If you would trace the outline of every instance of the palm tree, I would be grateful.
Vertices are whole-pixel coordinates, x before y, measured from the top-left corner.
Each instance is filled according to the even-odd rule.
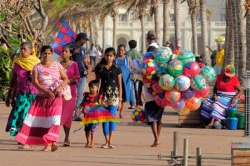
[[[171,0],[163,0],[163,45],[165,45],[167,41],[168,39],[169,41],[169,7],[171,3]]]
[[[196,0],[187,0],[187,3],[189,7],[189,13],[191,18],[192,32],[192,36],[193,50],[192,50],[195,56],[198,56],[198,49],[197,34],[197,30],[196,17],[198,8],[198,4],[197,4]]]
[[[240,47],[238,68],[238,76],[240,80],[242,85],[246,85],[246,51],[246,19],[241,19],[244,17],[244,13],[245,11],[243,6],[239,4],[242,4],[246,1],[242,0],[240,0],[240,1],[238,5],[238,11],[239,11],[237,15],[238,16],[237,18],[239,22],[239,39]]]
[[[226,3],[226,11],[227,21],[226,25],[228,29],[228,34],[226,36],[226,50],[224,58],[224,63],[222,69],[228,64],[234,64],[234,35],[233,24],[232,11],[232,2],[231,0],[227,0]]]
[[[238,27],[238,23],[237,16],[239,11],[238,10],[238,0],[237,1],[236,3],[235,0],[231,0],[232,6],[232,16],[233,22],[234,38],[234,60],[232,64],[233,65],[235,66],[236,72],[238,72],[238,66],[239,50],[239,39],[238,32],[239,34]]]
[[[159,1],[157,0],[150,0],[151,7],[150,12],[151,10],[151,16],[154,15],[155,28],[156,36],[159,37],[160,35],[159,19]],[[144,5],[148,5],[146,4],[148,3],[144,4]]]
[[[181,44],[181,39],[180,24],[180,4],[179,0],[174,0],[174,14],[175,18],[174,16],[175,26],[175,45],[180,44]]]
[[[111,11],[111,16],[113,20],[113,47],[116,48],[118,47],[115,45],[117,45],[116,34],[117,20],[117,12],[114,10]]]
[[[246,30],[247,44],[247,49],[246,62],[250,62],[250,15],[249,13],[246,17]],[[250,72],[250,65],[247,65],[246,68],[247,71]],[[249,79],[249,74],[248,77]]]
[[[207,22],[206,7],[206,0],[200,0],[200,10],[201,26],[202,42],[203,59],[204,58],[206,64],[208,65],[211,64],[210,61],[210,59],[208,51],[206,47],[208,44],[207,26]]]

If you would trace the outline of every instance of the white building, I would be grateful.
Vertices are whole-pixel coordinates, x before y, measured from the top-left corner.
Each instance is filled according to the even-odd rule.
[[[117,27],[117,32],[116,36],[117,40],[117,45],[122,44],[128,46],[128,41],[132,39],[136,40],[138,44],[136,49],[141,50],[141,32],[140,21],[137,19],[132,18],[134,15],[132,10],[129,15],[124,16],[126,9],[119,9],[119,13]],[[216,49],[218,48],[214,39],[216,35],[225,35],[226,24],[225,19],[226,19],[225,8],[225,0],[207,0],[207,10],[212,11],[213,13],[210,20],[208,20],[209,24],[208,25],[208,35],[209,37],[208,42],[211,48]],[[181,33],[181,41],[182,49],[192,50],[192,34],[190,17],[188,13],[188,6],[186,2],[180,5]],[[108,16],[105,23],[106,29],[106,45],[112,45],[113,41],[112,42],[113,26],[112,17]],[[170,41],[174,44],[174,9],[172,5],[169,10],[170,16],[169,24],[170,36]],[[162,46],[163,26],[163,20],[162,22],[163,14],[163,4],[159,4],[160,9],[159,13],[160,23],[160,36],[158,36],[158,43]],[[145,36],[148,30],[154,30],[154,24],[153,17],[149,17],[149,15],[145,15]],[[200,46],[201,42],[201,37],[200,18],[197,14],[197,26],[198,42],[199,54],[201,54]],[[98,25],[98,35],[97,44],[102,45],[102,27]]]

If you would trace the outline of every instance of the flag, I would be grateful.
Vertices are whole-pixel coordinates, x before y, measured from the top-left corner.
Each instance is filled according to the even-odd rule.
[[[56,20],[56,25],[62,24],[61,25],[60,31],[59,31],[57,36],[53,42],[52,44],[53,52],[59,55],[61,55],[63,47],[68,44],[74,42],[77,36],[76,31],[75,33],[71,27],[70,27],[68,23],[62,20],[58,20],[57,22]]]

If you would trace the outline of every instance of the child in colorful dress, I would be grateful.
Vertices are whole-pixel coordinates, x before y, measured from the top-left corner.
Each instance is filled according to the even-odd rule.
[[[116,66],[115,63],[115,49],[110,47],[105,50],[105,54],[103,59],[99,62],[95,68],[96,80],[101,81],[100,92],[100,94],[103,94],[103,99],[101,104],[106,107],[111,114],[116,117],[117,107],[119,111],[120,110],[122,102],[122,72],[120,68],[121,67]],[[101,147],[103,148],[115,148],[112,144],[113,135],[116,128],[116,123],[114,122],[104,122],[103,125],[103,131],[105,138],[106,143]]]
[[[102,95],[100,94],[98,94],[99,85],[99,81],[93,80],[89,82],[88,87],[89,85],[89,91],[91,92],[86,92],[82,95],[84,95],[84,98],[80,106],[82,106],[82,113],[84,114],[88,113],[89,109],[95,105],[96,102],[101,103],[102,97]],[[98,123],[90,123],[85,125],[85,133],[87,141],[85,147],[94,148],[94,142],[95,132],[97,128]]]

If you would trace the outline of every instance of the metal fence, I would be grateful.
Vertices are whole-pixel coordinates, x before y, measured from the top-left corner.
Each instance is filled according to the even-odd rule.
[[[246,82],[245,97],[245,130],[244,135],[246,136],[250,136],[250,71],[246,71]]]

